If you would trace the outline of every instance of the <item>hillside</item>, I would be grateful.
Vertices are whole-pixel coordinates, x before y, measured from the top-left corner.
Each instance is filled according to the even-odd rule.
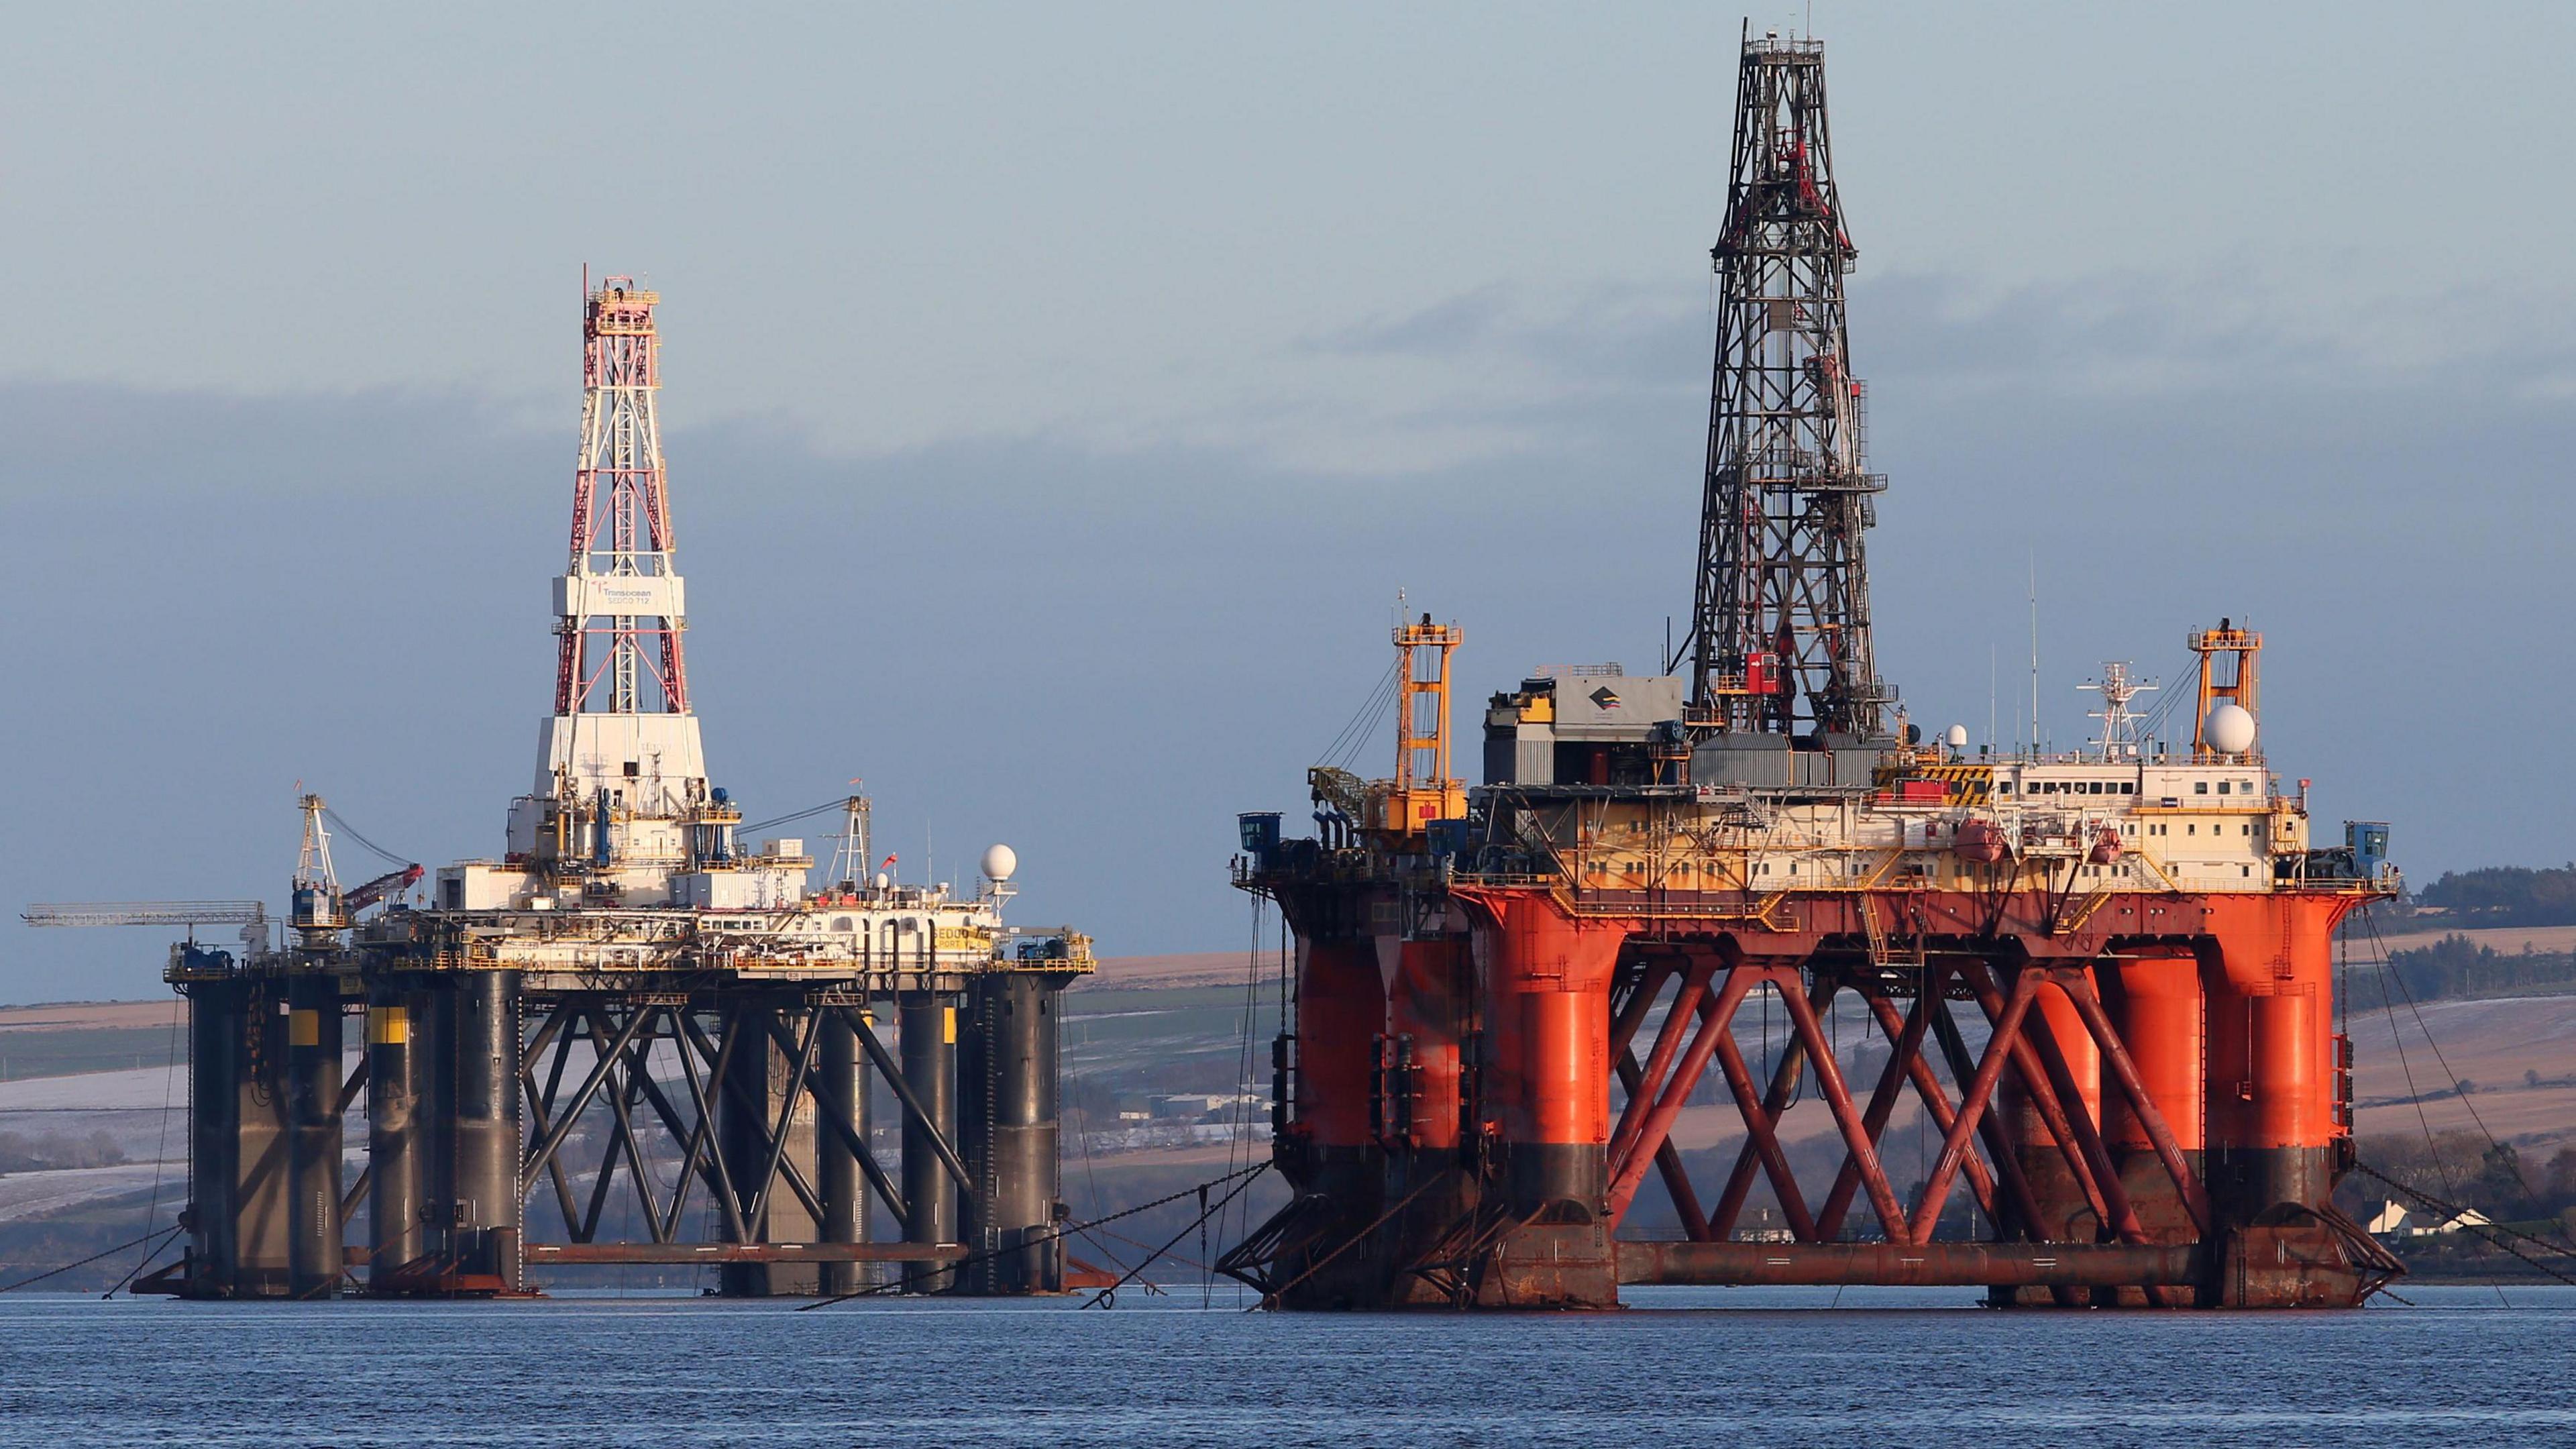
[[[1225,952],[1115,959],[1063,999],[1066,1193],[1078,1221],[1180,1189],[1267,1155],[1269,1040],[1278,1028],[1278,963]],[[93,1248],[132,1236],[155,1199],[164,1222],[184,1189],[186,1080],[169,1053],[185,1046],[173,1001],[0,1007],[0,1268],[61,1262],[67,1246],[96,1238]],[[2368,989],[2354,992],[2372,1006],[2352,1013],[2360,1132],[2367,1141],[2417,1143],[2430,1133],[2491,1131],[2535,1165],[2576,1142],[2576,995],[2435,1001],[2389,1015]],[[1678,1122],[1674,1138],[1699,1171],[1723,1172],[1740,1142],[1734,1111],[1707,1092]],[[1793,1106],[1783,1127],[1795,1158],[1811,1163],[1840,1153],[1826,1109],[1811,1099]],[[1911,1182],[1937,1143],[1909,1106],[1890,1123],[1885,1155],[1900,1184]],[[1128,1239],[1162,1241],[1188,1222],[1184,1206],[1152,1212],[1079,1250],[1096,1261],[1138,1251]],[[2478,933],[2500,950],[2564,948],[2549,927]],[[1742,1022],[1738,1039],[1757,1067],[1780,1042],[1763,1036],[1758,1013]],[[1651,1183],[1637,1208],[1642,1229],[1669,1211]],[[1255,1219],[1281,1199],[1268,1180],[1242,1202]],[[1232,1099],[1191,1111],[1169,1101],[1184,1094]],[[1848,1045],[1858,1024],[1847,1016],[1838,1030]]]

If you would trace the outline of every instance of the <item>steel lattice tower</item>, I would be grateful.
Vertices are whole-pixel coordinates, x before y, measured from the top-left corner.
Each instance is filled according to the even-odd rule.
[[[672,552],[672,533],[657,419],[658,345],[654,316],[659,294],[638,289],[629,277],[611,276],[585,297],[585,390],[581,449],[577,467],[564,598],[558,599],[559,656],[555,714],[690,712],[683,653],[684,610]]]
[[[1862,385],[1850,373],[1843,279],[1856,259],[1832,176],[1821,43],[1765,37],[1743,45],[1730,185],[1723,234],[1711,253],[1720,282],[1707,468],[1691,644],[1694,665],[1692,718],[1705,728],[1876,736],[1887,694],[1873,668],[1863,538],[1885,479],[1863,471]]]

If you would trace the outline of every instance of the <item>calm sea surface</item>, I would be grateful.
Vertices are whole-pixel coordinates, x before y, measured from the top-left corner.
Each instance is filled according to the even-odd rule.
[[[600,1297],[505,1305],[223,1305],[16,1295],[0,1300],[0,1443],[25,1444],[1045,1445],[1846,1445],[2576,1444],[2576,1289],[2413,1288],[2415,1306],[2315,1315],[2005,1314],[1971,1309],[1966,1290],[1829,1294],[1766,1290],[1648,1290],[1649,1310],[1589,1316],[1297,1316],[1202,1310],[1197,1289],[1163,1299],[1128,1292],[1113,1311],[1079,1311],[1068,1302],[959,1304],[876,1300],[802,1314],[785,1305]]]

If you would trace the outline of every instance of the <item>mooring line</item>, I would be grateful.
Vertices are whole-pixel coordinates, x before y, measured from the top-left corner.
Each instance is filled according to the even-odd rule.
[[[1264,1294],[1263,1299],[1244,1311],[1259,1311],[1273,1307],[1280,1298],[1336,1259],[1351,1247],[1367,1238],[1448,1174],[1442,1173],[1430,1177],[1372,1222],[1280,1288]]]
[[[160,1240],[146,1256],[145,1262],[182,1229],[176,1225],[168,1229],[158,1230],[102,1250],[89,1256],[23,1279],[0,1286],[0,1293],[16,1290],[114,1255],[125,1250],[155,1239]]]
[[[1271,1167],[1271,1163],[1263,1162],[1104,1217],[1055,1229],[1044,1235],[1008,1249],[989,1250],[927,1269],[907,1273],[892,1283],[879,1284],[798,1306],[797,1312],[812,1311],[855,1299],[900,1290],[917,1281],[955,1271],[970,1265],[1025,1250],[1029,1246],[1062,1240],[1074,1234],[1120,1220],[1196,1195],[1204,1187],[1210,1187],[1242,1177],[1246,1183]],[[1136,1270],[1119,1280],[1124,1283]]]
[[[2541,1273],[2570,1286],[2576,1286],[2576,1278],[2522,1251],[2506,1239],[2518,1239],[2560,1256],[2575,1256],[2562,1247],[2504,1225],[2490,1222],[2464,1225],[2460,1230],[2480,1234],[2496,1247],[2525,1262]],[[2468,1210],[2381,1172],[2364,1163],[2356,1162],[2354,1170],[2458,1218]]]
[[[1221,1213],[1226,1205],[1248,1188],[1270,1164],[1262,1163],[1229,1177],[1240,1176],[1241,1180],[1211,1207],[1206,1205],[1206,1192],[1215,1182],[1200,1185],[1190,1190],[1201,1198],[1202,1209],[1198,1217],[1110,1285],[1100,1290],[1083,1308],[1113,1306],[1116,1291],[1168,1252],[1215,1213]]]

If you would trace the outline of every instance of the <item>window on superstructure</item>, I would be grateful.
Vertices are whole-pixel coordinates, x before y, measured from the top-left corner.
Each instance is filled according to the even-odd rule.
[[[2125,795],[2134,794],[2136,787],[2134,782],[2121,782],[2118,788],[2118,793]]]
[[[2210,793],[2208,780],[2195,781],[2194,788],[2194,794],[2205,795]]]

